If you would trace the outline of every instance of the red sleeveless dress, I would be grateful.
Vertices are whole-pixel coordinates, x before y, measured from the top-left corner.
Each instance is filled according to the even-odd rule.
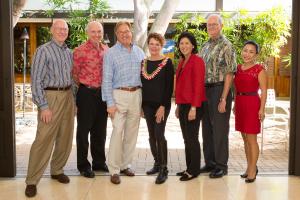
[[[258,74],[264,69],[262,65],[257,64],[252,67],[248,69],[244,70],[241,69],[241,65],[238,65],[234,80],[235,90],[236,94],[235,103],[235,129],[243,133],[252,134],[256,134],[260,133],[261,125],[258,114],[260,106],[260,97],[257,95],[253,95],[253,93],[258,92],[259,88]],[[251,93],[251,95],[248,94]]]

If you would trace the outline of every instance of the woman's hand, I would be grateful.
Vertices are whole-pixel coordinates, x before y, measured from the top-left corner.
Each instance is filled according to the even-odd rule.
[[[258,115],[259,115],[259,119],[262,123],[265,118],[265,114],[264,109],[260,109]]]
[[[179,110],[178,105],[175,110],[175,114],[176,118],[179,118]]]
[[[145,118],[144,113],[142,108],[141,110],[141,117],[144,118]]]
[[[165,111],[165,107],[164,106],[160,106],[157,111],[155,117],[156,115],[156,122],[158,123],[162,123],[160,122],[164,120]]]
[[[191,121],[196,119],[196,108],[195,107],[191,107],[189,112],[188,115],[188,120]]]

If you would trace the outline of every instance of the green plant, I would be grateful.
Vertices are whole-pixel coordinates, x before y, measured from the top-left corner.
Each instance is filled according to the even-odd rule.
[[[290,68],[291,66],[292,58],[291,57],[291,53],[287,54],[289,55],[283,56],[282,61],[282,62],[287,63],[283,66],[286,68]]]
[[[102,16],[109,11],[109,6],[107,0],[88,0],[87,10],[73,10],[72,4],[76,3],[78,4],[80,0],[46,0],[46,2],[52,9],[47,12],[48,16],[54,17],[55,11],[64,10],[68,12],[68,18],[69,18],[68,22],[70,30],[69,31],[69,36],[66,42],[71,49],[73,49],[83,43],[87,38],[85,30],[86,26],[90,20],[93,20],[104,17]]]
[[[221,13],[223,20],[223,33],[232,43],[236,51],[238,64],[242,62],[241,55],[241,50],[245,41],[250,40],[256,41],[261,47],[260,55],[258,59],[259,62],[266,63],[268,58],[271,56],[279,56],[280,47],[287,43],[287,39],[290,35],[290,22],[282,7],[275,7],[268,11],[259,13],[253,17],[247,10],[240,10],[236,12],[228,13],[223,12]],[[175,41],[181,32],[185,30],[189,31],[195,34],[195,35],[200,46],[207,38],[205,23],[205,19],[197,14],[182,15],[179,22],[176,26],[177,33],[174,38]]]

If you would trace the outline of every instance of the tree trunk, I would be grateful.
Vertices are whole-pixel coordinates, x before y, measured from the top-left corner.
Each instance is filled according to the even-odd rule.
[[[150,30],[150,33],[153,32],[159,33],[163,35],[164,35],[173,16],[173,15],[175,12],[180,0],[165,0],[163,5]]]
[[[146,41],[147,37],[148,20],[150,16],[151,12],[151,5],[153,1],[154,0],[134,0],[134,42],[139,46],[140,46],[142,49]]]
[[[20,16],[21,16],[22,10],[27,2],[27,0],[13,0],[13,9],[12,13],[13,19],[13,27],[15,27],[15,25],[16,25],[18,21]]]

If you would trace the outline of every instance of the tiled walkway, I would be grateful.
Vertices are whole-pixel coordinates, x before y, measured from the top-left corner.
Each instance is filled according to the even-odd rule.
[[[258,163],[260,174],[287,174],[288,168],[288,152],[285,145],[282,141],[285,141],[285,132],[277,129],[283,127],[277,126],[265,130],[265,139],[264,152],[260,156]],[[21,125],[19,120],[22,113],[17,113],[17,133],[16,137],[17,155],[17,177],[24,177],[26,174],[29,153],[31,144],[34,139],[36,127],[35,123],[36,113],[26,113],[25,118],[29,125]],[[174,105],[172,105],[173,110],[171,111],[166,128],[166,135],[168,143],[169,153],[169,159],[168,166],[171,175],[181,170],[185,169],[184,146],[179,125],[178,119],[175,118],[174,111]],[[152,166],[153,160],[149,147],[148,140],[148,134],[145,121],[143,118],[141,121],[137,145],[133,163],[133,167],[138,175],[144,175],[146,170]],[[242,139],[239,133],[234,131],[234,119],[232,115],[230,123],[231,123],[231,129],[229,137],[230,144],[229,167],[229,174],[238,174],[244,171],[246,162],[245,161]],[[79,174],[76,168],[76,144],[74,139],[73,142],[73,148],[69,160],[65,169],[66,173],[70,175],[77,175]],[[109,119],[107,142],[105,146],[108,146],[112,127]],[[284,101],[280,103],[288,106],[290,102]],[[202,143],[201,131],[200,131],[199,139]],[[49,169],[47,169],[46,174],[49,174]]]

